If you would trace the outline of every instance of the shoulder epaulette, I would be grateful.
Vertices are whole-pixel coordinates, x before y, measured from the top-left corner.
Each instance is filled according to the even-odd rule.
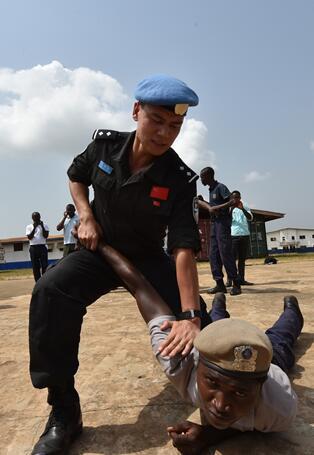
[[[175,168],[182,177],[187,183],[191,183],[199,178],[199,176],[181,160],[181,158],[175,153],[176,160],[175,158],[174,162],[174,166]]]
[[[118,131],[102,129],[98,129],[94,131],[92,138],[94,140],[106,140],[115,139],[119,134],[119,132]]]

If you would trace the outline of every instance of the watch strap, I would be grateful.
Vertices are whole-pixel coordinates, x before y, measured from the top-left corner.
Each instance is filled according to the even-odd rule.
[[[187,320],[191,319],[196,318],[196,317],[201,318],[201,312],[200,310],[196,310],[193,309],[189,310],[179,313],[178,317],[177,315],[177,320]]]

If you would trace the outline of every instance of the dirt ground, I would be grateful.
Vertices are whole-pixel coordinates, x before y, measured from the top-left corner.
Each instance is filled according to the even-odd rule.
[[[182,401],[174,389],[166,380],[152,356],[146,327],[137,311],[134,299],[125,292],[115,291],[97,301],[88,311],[82,331],[80,351],[80,367],[76,381],[81,398],[85,430],[68,455],[98,455],[151,454],[170,455],[178,453],[171,445],[165,429],[167,425],[189,418],[198,421],[198,412]],[[299,260],[284,263],[280,261],[277,265],[267,266],[250,262],[247,268],[247,279],[256,283],[251,287],[244,287],[242,295],[227,298],[229,312],[235,317],[246,319],[267,330],[281,312],[284,295],[293,294],[298,297],[305,319],[304,329],[296,345],[297,363],[291,373],[291,379],[299,398],[299,411],[294,427],[288,433],[272,434],[245,434],[219,445],[214,453],[222,455],[239,455],[244,453],[262,455],[302,455],[314,453],[314,351],[312,347],[314,322],[314,260]],[[28,348],[27,341],[29,296],[34,282],[30,279],[0,281],[0,378],[0,455],[29,455],[33,445],[41,433],[49,412],[45,391],[32,389],[28,374]],[[213,284],[207,264],[202,264],[199,269],[200,284],[203,297],[210,307],[211,298],[203,290]]]

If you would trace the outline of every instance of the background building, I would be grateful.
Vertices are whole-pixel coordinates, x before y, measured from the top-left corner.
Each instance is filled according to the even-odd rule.
[[[0,239],[0,270],[5,270],[27,268],[31,268],[32,266],[29,254],[29,241],[27,237],[19,237],[15,238]],[[47,240],[48,256],[48,263],[51,264],[55,262],[62,257],[64,244],[63,241],[63,235],[49,235]]]
[[[267,240],[268,250],[270,253],[274,253],[301,252],[314,252],[314,229],[298,228],[288,228],[290,227],[271,231],[267,233]]]

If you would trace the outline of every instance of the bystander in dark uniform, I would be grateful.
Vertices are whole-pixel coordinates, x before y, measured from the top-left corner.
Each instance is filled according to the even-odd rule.
[[[200,248],[199,234],[193,211],[197,176],[170,147],[178,135],[188,108],[198,104],[198,97],[184,82],[168,76],[158,75],[147,78],[138,84],[135,95],[136,101],[133,108],[133,118],[137,123],[137,131],[129,133],[110,130],[95,130],[93,141],[73,162],[68,171],[71,193],[80,218],[78,233],[79,239],[84,248],[68,256],[47,272],[34,289],[30,309],[30,369],[33,385],[38,388],[48,387],[48,401],[52,409],[45,431],[33,450],[32,455],[68,453],[70,442],[82,431],[82,420],[78,394],[74,387],[74,376],[78,368],[78,350],[82,320],[88,306],[102,295],[121,285],[121,280],[110,266],[96,251],[101,237],[133,262],[167,303],[179,320],[165,322],[164,328],[170,328],[170,334],[161,347],[162,354],[172,356],[180,352],[185,355],[191,350],[195,336],[209,320],[204,302],[200,309],[197,271],[195,257]],[[91,184],[94,190],[94,199],[90,206],[87,189]],[[168,255],[164,251],[163,246],[166,229],[168,234]]]
[[[34,278],[36,283],[42,275],[46,272],[48,265],[48,252],[46,244],[46,240],[49,234],[49,228],[41,219],[40,213],[36,212],[32,212],[32,217],[33,223],[26,226],[26,236],[28,237],[30,246],[29,251],[32,264]]]
[[[199,200],[199,206],[204,209],[209,211],[211,215],[210,240],[210,263],[213,277],[216,282],[216,287],[208,289],[208,293],[213,294],[217,292],[227,292],[223,279],[223,266],[224,266],[228,277],[232,282],[233,285],[230,294],[235,295],[241,294],[241,288],[240,281],[237,275],[237,270],[235,260],[232,251],[231,228],[231,223],[232,217],[229,209],[235,204],[234,200],[230,196],[231,194],[228,188],[223,184],[214,179],[215,174],[213,168],[207,167],[202,170],[200,175],[203,185],[209,186],[209,204],[205,201]]]
[[[247,257],[250,237],[250,232],[249,221],[253,221],[253,216],[249,207],[243,204],[241,200],[241,195],[239,191],[236,190],[231,193],[236,205],[230,208],[232,216],[231,232],[232,244],[232,252],[235,259],[236,260],[238,276],[241,285],[254,285],[245,279],[245,262]],[[232,282],[229,278],[225,286],[232,286]]]
[[[79,223],[79,218],[76,212],[75,206],[72,204],[67,204],[63,217],[56,227],[57,231],[64,230],[64,241],[63,258],[75,250],[77,245],[77,240],[73,234],[73,232],[77,227]]]

